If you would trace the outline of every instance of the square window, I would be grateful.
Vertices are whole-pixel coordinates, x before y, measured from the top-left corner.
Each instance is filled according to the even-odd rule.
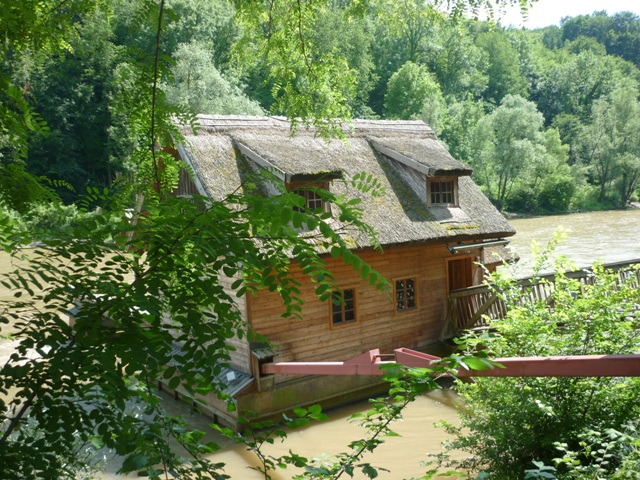
[[[415,278],[403,278],[395,281],[395,304],[396,312],[400,312],[415,309],[417,305],[416,281]]]
[[[428,202],[430,206],[440,205],[445,206],[449,206],[456,205],[456,200],[457,196],[455,191],[457,183],[454,179],[428,179]]]
[[[300,196],[304,199],[304,206],[300,207],[294,207],[295,210],[300,212],[309,211],[318,211],[323,212],[327,210],[327,204],[321,194],[316,189],[329,190],[329,183],[325,182],[305,183],[297,182],[295,183],[287,184],[287,190]]]
[[[330,315],[332,326],[336,326],[348,323],[352,323],[357,321],[356,288],[349,288],[341,291],[336,291],[332,293],[330,304]]]
[[[312,190],[306,189],[298,189],[293,192],[301,196],[305,199],[305,204],[304,209],[309,210],[324,210],[324,201],[321,195],[317,192]],[[303,209],[297,208],[298,211]]]

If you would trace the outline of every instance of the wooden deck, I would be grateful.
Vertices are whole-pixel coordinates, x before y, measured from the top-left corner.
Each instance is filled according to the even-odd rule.
[[[481,285],[462,289],[453,290],[449,293],[446,320],[441,333],[441,339],[456,337],[463,331],[474,328],[489,328],[491,320],[502,318],[506,315],[506,306],[496,293],[494,288],[489,285]],[[554,288],[555,274],[548,274],[537,278],[527,277],[518,280],[521,290],[527,292],[530,301],[551,301]],[[635,264],[640,264],[640,258],[628,261],[613,263],[604,265],[605,269],[618,272],[620,276],[626,278],[630,275],[635,275],[637,283],[640,287],[640,269],[630,273],[628,267]],[[583,283],[589,283],[591,276],[592,268],[583,268],[576,271],[566,273],[566,277],[578,279]]]

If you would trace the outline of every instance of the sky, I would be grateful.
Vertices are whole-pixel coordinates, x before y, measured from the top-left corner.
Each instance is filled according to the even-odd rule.
[[[605,10],[609,16],[622,11],[630,11],[640,16],[640,0],[539,0],[533,4],[529,12],[528,19],[524,22],[517,7],[509,10],[504,14],[500,15],[500,23],[505,26],[510,25],[517,27],[523,26],[528,29],[540,28],[551,25],[559,25],[561,18],[568,16],[589,15],[595,11]]]

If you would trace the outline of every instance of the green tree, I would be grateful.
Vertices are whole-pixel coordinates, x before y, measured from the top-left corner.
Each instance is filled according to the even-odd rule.
[[[29,141],[29,152],[26,163],[27,169],[34,175],[63,180],[72,186],[74,190],[62,189],[59,193],[69,202],[90,185],[103,187],[111,184],[117,173],[123,169],[123,158],[119,158],[109,133],[112,120],[109,108],[115,85],[114,72],[118,63],[122,61],[122,50],[109,40],[111,32],[108,14],[104,12],[97,12],[83,17],[77,24],[78,37],[69,39],[69,50],[49,56],[38,70],[29,79],[29,96],[47,123],[49,130],[48,136],[31,135]]]
[[[636,88],[639,79],[638,70],[628,63],[614,57],[598,55],[589,50],[583,51],[576,55],[571,54],[564,49],[564,55],[560,55],[553,67],[546,69],[535,92],[532,97],[547,120],[551,123],[558,114],[576,115],[582,122],[586,122],[591,114],[593,103],[601,97],[619,88]]]
[[[375,41],[372,30],[372,19],[365,15],[356,15],[348,10],[344,10],[335,5],[330,5],[319,17],[314,33],[314,40],[317,47],[324,54],[333,55],[337,54],[345,58],[350,68],[354,71],[355,83],[355,90],[348,100],[350,107],[356,118],[368,118],[375,115],[368,104],[370,94],[377,80],[377,76],[374,72],[375,67],[372,56],[372,45]]]
[[[608,194],[612,197],[614,202],[620,205],[625,205],[638,187],[639,178],[638,163],[638,152],[640,148],[640,105],[636,90],[625,89],[616,91],[594,103],[591,123],[585,126],[580,137],[580,155],[594,183],[599,186],[599,201],[604,202]],[[617,184],[617,189],[610,190],[611,184]]]
[[[453,157],[467,163],[471,163],[471,159],[474,153],[474,143],[472,133],[479,121],[485,116],[489,106],[481,101],[465,100],[464,101],[452,103],[448,107],[447,117],[448,121],[442,130],[440,139],[446,143]]]
[[[560,478],[575,479],[596,478],[625,478],[615,474],[625,456],[632,454],[635,440],[630,437],[623,441],[624,446],[606,452],[606,431],[632,432],[640,413],[636,399],[640,391],[639,378],[552,377],[547,378],[478,378],[472,383],[459,383],[456,387],[462,397],[465,407],[459,411],[461,426],[446,426],[457,438],[447,446],[472,454],[468,458],[453,463],[474,472],[483,472],[483,478],[504,480],[527,478]],[[583,284],[568,274],[572,267],[562,261],[557,264],[551,301],[530,301],[529,290],[502,276],[494,277],[496,294],[507,303],[507,316],[502,320],[491,322],[497,334],[481,336],[475,340],[495,358],[557,355],[614,354],[635,353],[640,345],[637,332],[640,321],[635,305],[638,300],[637,279],[638,269],[633,267],[627,275],[606,271],[596,265],[589,283]],[[536,469],[534,463],[545,464],[559,476],[526,476],[524,471]],[[594,454],[577,454],[565,463],[567,450],[579,451],[581,444],[588,445]],[[594,434],[600,432],[600,438],[594,440]]]
[[[583,36],[579,36],[574,40],[566,42],[563,49],[573,54],[578,54],[584,51],[589,51],[596,55],[602,56],[606,55],[606,49],[604,45],[603,45],[593,38]]]
[[[260,106],[245,96],[238,85],[232,80],[227,79],[212,63],[211,55],[204,45],[197,42],[186,44],[179,44],[175,52],[176,62],[172,69],[172,83],[165,88],[168,101],[185,107],[194,113],[259,115],[264,113]]]
[[[498,105],[506,95],[512,95],[527,96],[527,83],[521,71],[518,52],[511,43],[503,30],[478,33],[475,44],[487,54],[487,65],[484,72],[488,79],[487,89],[483,92],[483,98],[488,102]]]
[[[39,117],[25,99],[25,95],[28,91],[28,85],[16,86],[16,77],[9,69],[17,63],[22,55],[37,52],[49,53],[67,47],[70,40],[77,37],[76,25],[72,21],[75,17],[90,12],[98,5],[106,6],[99,0],[88,0],[80,2],[71,2],[62,9],[56,0],[35,1],[28,0],[18,5],[10,5],[0,17],[0,30],[3,36],[0,59],[4,64],[0,70],[0,127],[0,148],[12,150],[15,154],[25,157],[28,134],[32,130],[43,134],[46,130]],[[7,65],[6,60],[15,60]]]
[[[399,39],[404,51],[403,58],[405,62],[423,63],[427,53],[432,46],[435,31],[439,22],[444,19],[444,14],[436,8],[435,2],[423,2],[419,0],[406,0],[401,2],[381,2],[380,13],[383,17],[390,36],[395,39]]]
[[[436,47],[436,40],[435,33],[442,18],[442,13],[435,9],[433,3],[410,0],[406,2],[388,2],[380,1],[375,4],[373,29],[375,41],[372,46],[372,54],[375,65],[375,74],[377,78],[377,85],[372,89],[370,103],[371,107],[378,115],[383,115],[385,108],[384,103],[390,78],[404,65],[409,61],[419,65],[423,64],[429,55]]]
[[[490,198],[499,209],[504,209],[516,183],[529,176],[546,156],[545,139],[542,130],[544,117],[537,110],[535,104],[520,97],[507,95],[500,106],[479,121],[473,132],[473,153],[470,159],[475,174]]]
[[[390,78],[385,99],[385,117],[391,119],[408,119],[415,118],[422,113],[427,103],[431,110],[440,109],[444,106],[444,100],[438,84],[434,76],[426,66],[417,65],[412,62],[408,62]]]
[[[553,118],[552,127],[558,130],[562,142],[570,146],[570,153],[569,162],[572,166],[578,161],[576,148],[578,143],[578,138],[581,132],[583,125],[579,117],[575,115],[561,113]]]
[[[640,17],[632,12],[619,12],[609,17],[605,11],[597,11],[590,15],[583,15],[564,19],[561,26],[563,39],[572,41],[581,36],[595,39],[599,43],[605,46],[608,54],[616,55],[640,67],[640,58],[638,54],[640,42]]]
[[[529,171],[527,175],[522,177],[516,184],[508,204],[508,208],[513,211],[535,213],[551,213],[566,212],[570,210],[576,191],[585,181],[580,169],[570,167],[567,162],[569,157],[569,146],[562,143],[559,133],[556,129],[551,128],[543,131],[544,139],[544,153]]]
[[[563,19],[561,26],[564,40],[572,41],[581,36],[593,38],[600,44],[605,45],[608,32],[613,28],[613,19],[607,15],[606,10],[595,11],[590,15],[582,15]]]
[[[562,31],[559,27],[555,25],[545,27],[541,30],[542,36],[542,41],[546,48],[551,50],[555,50],[561,48],[564,42],[562,35]]]
[[[461,101],[471,98],[478,98],[487,86],[488,78],[483,71],[486,61],[486,56],[482,50],[474,44],[469,32],[457,25],[452,25],[444,23],[437,31],[437,44],[427,54],[426,64],[435,75],[445,97]]]
[[[573,169],[568,165],[570,146],[562,142],[559,132],[552,127],[544,131],[546,156],[533,175],[532,188],[537,199],[538,209],[544,212],[569,212],[576,190],[585,182],[580,170]]]

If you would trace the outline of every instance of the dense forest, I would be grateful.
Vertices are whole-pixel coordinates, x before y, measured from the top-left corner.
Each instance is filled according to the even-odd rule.
[[[502,211],[541,213],[621,207],[636,199],[640,182],[640,17],[627,11],[610,16],[605,12],[564,19],[560,25],[537,30],[515,29],[481,21],[453,20],[430,5],[419,1],[370,3],[366,11],[354,13],[352,3],[335,1],[321,13],[307,37],[309,57],[300,61],[310,66],[338,58],[344,85],[331,91],[342,91],[343,112],[322,111],[321,85],[308,98],[320,116],[423,120],[433,128],[455,157],[473,166],[475,180]],[[55,190],[69,204],[88,188],[110,186],[119,176],[132,174],[134,144],[127,112],[130,60],[146,54],[156,32],[151,28],[137,28],[131,1],[116,1],[111,15],[87,11],[76,25],[77,33],[63,50],[9,52],[0,63],[2,74],[21,90],[31,110],[47,123],[30,134],[25,151],[18,151],[10,136],[0,136],[0,192],[6,207],[25,214],[34,198]],[[243,23],[234,20],[234,6],[222,0],[172,0],[170,13],[173,20],[163,32],[168,68],[162,79],[167,101],[195,113],[260,115],[284,113],[282,90],[292,85],[284,81],[296,75],[295,69],[277,71],[263,61],[261,41],[242,31]],[[25,171],[51,182],[42,189],[26,183]]]

